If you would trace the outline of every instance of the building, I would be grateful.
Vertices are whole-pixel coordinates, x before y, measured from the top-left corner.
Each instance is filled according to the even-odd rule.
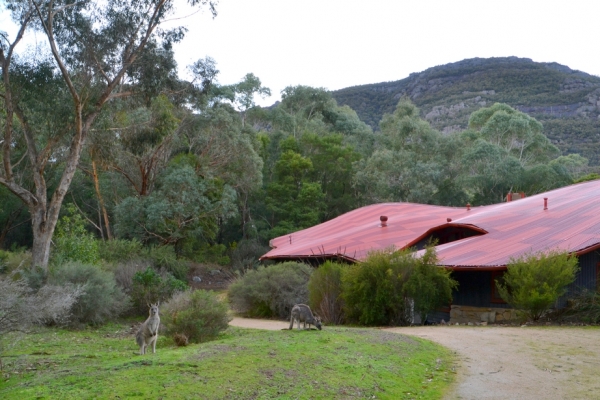
[[[568,289],[570,295],[583,288],[594,289],[598,287],[600,270],[600,179],[569,186],[533,196],[498,204],[476,207],[447,207],[407,203],[390,203],[376,204],[360,208],[313,227],[273,239],[270,244],[273,249],[260,258],[275,260],[300,260],[317,264],[329,258],[359,263],[371,250],[383,250],[392,246],[398,249],[411,248],[422,249],[430,239],[437,239],[436,250],[442,266],[453,270],[453,278],[459,282],[459,289],[454,293],[451,308],[436,314],[435,319],[452,317],[451,322],[496,322],[514,318],[515,314],[496,293],[494,280],[502,275],[511,259],[527,254],[556,250],[569,252],[578,256],[580,269],[575,281]]]

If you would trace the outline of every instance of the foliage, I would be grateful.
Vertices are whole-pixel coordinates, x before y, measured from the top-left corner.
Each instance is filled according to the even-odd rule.
[[[167,302],[176,292],[184,291],[187,287],[186,283],[174,277],[169,273],[159,274],[153,267],[147,267],[145,270],[136,272],[133,276],[133,285],[131,293],[131,297],[135,308],[142,315],[146,309],[148,304],[159,302]]]
[[[350,267],[348,265],[334,262],[328,260],[317,268],[312,274],[308,283],[309,300],[308,304],[315,313],[319,315],[325,324],[339,325],[344,322],[344,303],[342,297],[342,276],[345,269]]]
[[[109,262],[123,262],[134,259],[141,258],[144,250],[141,241],[134,239],[130,240],[122,239],[115,239],[107,241],[101,241],[98,246],[99,255],[101,259]]]
[[[251,239],[247,240],[243,240],[231,246],[231,255],[230,255],[232,270],[242,272],[250,269],[256,269],[259,264],[259,258],[267,252],[269,251],[269,247],[262,245],[257,239]]]
[[[67,287],[71,286],[80,287],[82,292],[72,308],[73,322],[96,325],[104,323],[117,317],[129,309],[130,305],[130,300],[117,285],[113,274],[93,265],[71,262],[53,268],[48,278],[48,283],[53,285]]]
[[[528,254],[516,259],[512,259],[507,266],[507,271],[503,277],[502,282],[495,281],[501,298],[515,308],[521,310],[526,317],[534,321],[538,320],[566,290],[566,286],[573,282],[578,269],[578,262],[576,257],[564,252],[553,251],[548,253]]]
[[[9,278],[0,278],[0,337],[12,331],[26,329],[35,324],[51,324],[62,325],[68,322],[71,315],[71,309],[82,294],[81,287],[75,286],[62,286],[46,285],[36,291],[30,288],[24,280],[13,280]]]
[[[396,251],[388,250],[371,252],[364,261],[348,267],[342,278],[342,296],[345,302],[345,313],[348,320],[364,325],[403,325],[409,323],[403,287],[408,278],[410,271],[414,268],[415,260],[409,251]]]
[[[371,252],[365,261],[351,266],[344,270],[342,277],[342,296],[346,305],[345,309],[348,319],[363,325],[409,325],[412,321],[411,305],[414,305],[414,311],[420,315],[422,325],[426,322],[427,314],[439,307],[452,301],[452,291],[458,283],[450,277],[449,271],[437,266],[437,258],[434,246],[429,245],[419,257],[410,249],[398,251],[392,249]]]
[[[415,313],[419,313],[422,325],[426,322],[428,314],[433,311],[442,306],[450,304],[452,300],[452,292],[459,284],[450,277],[450,271],[438,266],[438,260],[433,246],[429,244],[426,248],[424,253],[416,261],[414,268],[411,273],[403,288],[406,295],[414,301],[414,307]]]
[[[432,342],[385,331],[331,327],[317,333],[305,331],[272,331],[231,327],[214,341],[182,348],[176,347],[170,337],[159,335],[157,353],[143,358],[134,355],[138,349],[130,332],[129,324],[110,324],[90,330],[77,331],[46,328],[36,332],[22,334],[18,345],[5,352],[0,397],[6,400],[42,397],[60,399],[111,398],[128,393],[139,398],[199,398],[199,392],[204,399],[295,398],[327,399],[355,397],[399,399],[409,397],[430,400],[442,398],[456,377],[453,370],[456,357],[447,349]],[[37,370],[23,371],[33,364]],[[206,382],[199,385],[198,376]],[[17,335],[10,335],[7,339],[12,340]],[[176,383],[176,395],[172,386]]]
[[[285,262],[268,266],[262,266],[255,270],[249,270],[240,278],[229,286],[228,293],[228,299],[234,311],[250,316],[259,317],[270,317],[289,318],[293,305],[300,303],[306,303],[308,299],[308,292],[307,285],[312,272],[312,267],[303,263],[293,262]]]
[[[564,319],[569,320],[581,321],[587,323],[600,324],[600,290],[584,290],[576,295],[569,298],[567,303],[567,307],[564,311]]]
[[[217,295],[213,292],[202,290],[187,290],[176,294],[165,304],[161,308],[161,322],[166,326],[168,333],[173,335],[178,334],[182,334],[186,336],[191,343],[199,343],[214,339],[223,331],[227,329],[230,318],[228,315],[228,308],[227,304],[218,299]]]
[[[100,258],[98,243],[92,234],[86,231],[84,220],[72,204],[67,207],[66,213],[57,224],[55,238],[56,250],[53,256],[56,263],[61,264],[71,261],[75,261],[86,264],[97,264]]]

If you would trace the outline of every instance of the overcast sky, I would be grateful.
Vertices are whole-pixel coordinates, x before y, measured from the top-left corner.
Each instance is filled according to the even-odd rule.
[[[187,26],[189,30],[183,42],[176,47],[176,57],[182,74],[193,61],[209,56],[216,60],[221,84],[230,84],[240,81],[246,73],[253,72],[272,92],[272,96],[257,103],[268,106],[279,99],[280,91],[287,86],[301,84],[333,90],[356,85],[398,80],[431,67],[475,57],[497,57],[514,56],[530,58],[538,62],[556,62],[600,77],[600,0],[410,0],[220,0],[217,7],[218,15],[214,20],[208,11],[200,12],[173,22]],[[0,14],[0,25],[7,25],[8,17]],[[182,9],[177,16],[182,17],[188,13]]]
[[[259,104],[268,105],[279,99],[279,93],[285,86],[301,84],[333,90],[356,85],[403,79],[413,72],[419,72],[431,67],[474,57],[497,57],[514,56],[530,58],[538,62],[556,62],[600,77],[600,0],[501,0],[429,0],[220,0],[217,17],[213,20],[207,11],[183,21],[189,30],[185,41],[177,47],[177,58],[181,68],[206,55],[214,58],[220,71],[219,83],[226,84],[237,82],[248,72],[255,73],[274,95]]]

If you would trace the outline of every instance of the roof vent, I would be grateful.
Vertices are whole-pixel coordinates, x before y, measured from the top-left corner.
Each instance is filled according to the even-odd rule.
[[[453,220],[451,218],[447,218],[447,222],[449,223]]]
[[[387,222],[388,218],[387,216],[380,216],[381,227],[385,227],[387,226]]]
[[[467,203],[466,205],[467,211],[470,211],[471,207],[470,203]]]
[[[546,196],[544,199],[544,210],[548,210],[548,199]]]

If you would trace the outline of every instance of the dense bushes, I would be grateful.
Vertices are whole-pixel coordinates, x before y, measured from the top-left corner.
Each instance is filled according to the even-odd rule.
[[[415,260],[408,251],[400,252],[378,251],[370,253],[367,259],[363,262],[350,266],[343,276],[343,295],[346,305],[346,314],[349,320],[364,325],[404,325],[410,322],[410,317],[407,313],[405,297],[402,287],[408,278],[408,274],[415,264]]]
[[[529,254],[517,259],[511,260],[503,277],[503,281],[496,283],[500,296],[513,307],[522,311],[524,316],[534,321],[538,320],[566,290],[566,286],[574,281],[578,266],[577,257],[571,257],[568,253],[550,252],[549,253]]]
[[[298,303],[306,303],[308,299],[308,292],[307,285],[313,268],[303,263],[291,262],[259,267],[257,270],[250,270],[241,278],[229,286],[229,301],[234,310],[249,316],[262,317],[272,317],[289,318],[292,307]]]
[[[141,313],[145,312],[148,304],[160,301],[167,301],[177,292],[185,290],[187,286],[185,282],[178,280],[169,273],[159,274],[154,268],[148,267],[144,270],[134,273],[132,280],[132,285],[131,296],[135,310]]]
[[[64,287],[52,285],[47,285],[36,291],[30,288],[24,280],[18,280],[14,281],[6,277],[0,279],[0,336],[8,332],[26,328],[33,324],[53,324],[62,325],[68,323],[72,307],[82,293],[81,287],[77,286]]]
[[[130,307],[129,299],[117,285],[113,274],[93,265],[71,262],[52,269],[48,279],[48,284],[64,287],[77,287],[81,288],[81,294],[71,308],[73,322],[99,324],[117,317]]]
[[[191,342],[199,343],[215,337],[222,331],[227,329],[229,320],[227,305],[219,300],[216,295],[212,292],[201,290],[180,292],[173,296],[161,309],[161,321],[165,326],[170,334],[179,336],[183,335]]]
[[[400,251],[387,250],[371,252],[364,262],[352,265],[342,265],[329,262],[323,264],[313,275],[309,284],[310,305],[324,318],[328,318],[330,323],[338,323],[344,318],[352,322],[364,325],[407,325],[413,322],[413,312],[420,315],[422,324],[426,321],[428,313],[450,302],[453,289],[457,286],[457,282],[450,278],[450,272],[437,266],[437,258],[434,247],[429,246],[419,258],[410,250]]]
[[[337,325],[343,323],[344,319],[344,302],[342,298],[342,275],[345,268],[349,268],[348,265],[336,263],[331,261],[327,261],[318,267],[312,274],[308,283],[309,299],[309,305],[314,312],[319,315],[324,323],[333,324]]]

